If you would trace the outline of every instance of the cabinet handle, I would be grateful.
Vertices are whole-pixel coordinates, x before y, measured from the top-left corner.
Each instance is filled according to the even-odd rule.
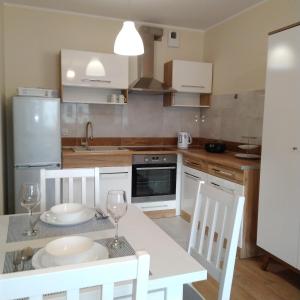
[[[234,189],[227,188],[220,185],[216,183],[212,182],[209,183],[214,186],[216,188],[222,190],[226,192],[234,193]]]
[[[199,85],[191,85],[183,84],[182,87],[198,88],[202,88],[201,89],[205,88],[205,86]]]
[[[200,177],[190,174],[186,172],[183,173],[189,177],[193,178],[194,179],[200,180]]]
[[[107,80],[95,79],[90,79],[86,78],[81,80],[83,82],[88,82],[103,83],[109,83],[107,84],[111,83],[111,80]]]
[[[143,206],[142,209],[155,208],[159,208],[170,207],[167,205],[160,205],[156,206],[145,206],[147,207]]]
[[[233,177],[235,175],[232,173],[228,172],[214,168],[212,168],[213,171],[219,174],[221,174],[227,176]]]

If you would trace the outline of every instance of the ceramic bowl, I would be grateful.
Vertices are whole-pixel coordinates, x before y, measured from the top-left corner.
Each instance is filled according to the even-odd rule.
[[[82,204],[74,203],[63,203],[65,204],[61,204],[53,206],[50,210],[57,219],[57,220],[61,221],[65,221],[68,222],[73,221],[81,217],[82,213],[83,213],[85,208]]]
[[[73,264],[82,262],[86,261],[90,255],[90,250],[94,244],[93,240],[87,237],[79,236],[69,236],[54,240],[50,242],[46,245],[45,250],[49,255],[53,257],[56,264],[59,265]]]

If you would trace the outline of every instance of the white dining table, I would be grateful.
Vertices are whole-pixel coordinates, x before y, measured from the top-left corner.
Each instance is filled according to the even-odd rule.
[[[129,205],[127,213],[119,222],[119,232],[120,236],[124,236],[134,250],[146,250],[150,255],[150,270],[151,274],[149,278],[148,291],[149,295],[148,299],[153,299],[158,300],[163,299],[166,292],[168,293],[168,299],[177,300],[182,299],[183,291],[183,285],[198,281],[202,281],[207,279],[207,270],[193,258],[178,244],[139,209],[133,205]],[[3,273],[5,254],[6,252],[19,250],[25,247],[39,248],[43,247],[50,241],[59,237],[44,238],[15,242],[7,242],[7,236],[9,220],[9,215],[4,215],[0,217],[0,273]],[[110,238],[114,236],[114,228],[108,230],[94,231],[82,233],[80,235],[89,237],[94,240],[98,240],[104,238]],[[116,287],[115,292],[115,298],[119,297],[130,296],[132,286],[124,284]],[[54,296],[50,299],[61,299]]]

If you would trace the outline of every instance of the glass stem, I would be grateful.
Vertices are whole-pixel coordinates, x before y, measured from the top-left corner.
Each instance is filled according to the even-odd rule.
[[[115,241],[118,241],[118,221],[115,221],[115,238],[114,236]]]
[[[28,211],[29,215],[29,227],[31,231],[32,232],[33,232],[33,228],[32,215],[32,209],[29,209],[29,213]]]

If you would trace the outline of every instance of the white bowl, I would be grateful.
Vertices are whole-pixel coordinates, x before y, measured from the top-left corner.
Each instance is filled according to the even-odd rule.
[[[85,208],[86,207],[81,204],[75,203],[66,203],[62,204],[56,205],[50,209],[57,219],[61,221],[65,221],[68,222],[73,221],[77,219],[81,216],[84,211]]]
[[[258,145],[250,144],[245,144],[243,145],[239,145],[238,147],[243,150],[250,150],[258,148]]]
[[[75,263],[79,263],[85,261],[90,254],[89,251],[94,244],[93,240],[87,237],[79,236],[69,236],[54,240],[48,243],[45,248],[45,251],[54,258],[56,264],[63,265]]]

